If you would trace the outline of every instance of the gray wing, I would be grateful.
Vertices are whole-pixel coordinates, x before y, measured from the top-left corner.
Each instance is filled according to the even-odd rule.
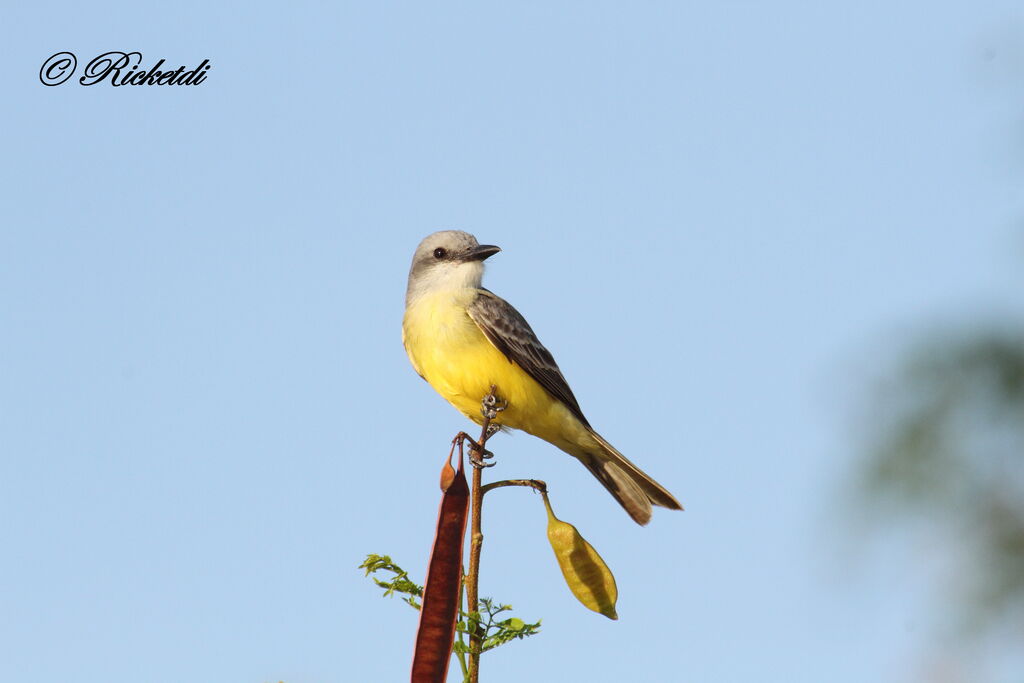
[[[564,403],[585,426],[590,427],[580,408],[576,399],[551,354],[541,343],[523,316],[504,300],[485,289],[481,289],[475,299],[467,308],[468,314],[494,346],[512,362],[520,367],[554,397]]]

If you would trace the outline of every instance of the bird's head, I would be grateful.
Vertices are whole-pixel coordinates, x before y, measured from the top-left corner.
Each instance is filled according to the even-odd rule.
[[[483,261],[501,250],[498,246],[480,245],[474,236],[463,231],[447,230],[433,233],[422,240],[414,253],[409,275],[406,302],[410,302],[426,294],[437,291],[480,287],[484,269]]]

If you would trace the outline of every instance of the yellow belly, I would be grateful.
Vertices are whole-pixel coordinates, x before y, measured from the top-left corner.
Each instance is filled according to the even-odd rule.
[[[478,424],[482,422],[481,401],[490,391],[491,384],[497,387],[497,395],[508,402],[508,407],[494,421],[504,426],[523,430],[548,441],[568,452],[575,450],[586,430],[561,402],[555,399],[529,375],[494,347],[466,312],[466,306],[475,295],[474,289],[434,294],[424,297],[408,308],[403,321],[403,342],[414,368],[447,400],[462,413]]]

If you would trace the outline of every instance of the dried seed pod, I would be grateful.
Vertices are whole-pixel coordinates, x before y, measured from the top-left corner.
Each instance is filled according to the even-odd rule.
[[[442,469],[440,480],[443,493],[438,516],[437,527],[425,582],[412,666],[411,681],[443,682],[447,674],[453,646],[461,587],[462,557],[469,505],[469,490],[460,453],[459,469],[455,470],[451,464],[452,453]]]
[[[546,493],[541,493],[548,517],[547,535],[566,582],[571,591],[584,606],[611,619],[617,619],[615,608],[617,597],[617,590],[614,576],[595,549],[582,537],[574,526],[555,517]]]

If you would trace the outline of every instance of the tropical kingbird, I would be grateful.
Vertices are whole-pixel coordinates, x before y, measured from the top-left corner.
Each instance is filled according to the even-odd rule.
[[[494,387],[507,406],[492,422],[504,427],[521,429],[550,443],[580,460],[639,525],[650,521],[652,504],[672,509],[683,509],[673,495],[628,460],[592,428],[549,351],[542,345],[523,316],[504,300],[481,286],[485,259],[500,251],[499,246],[480,245],[473,235],[459,231],[440,231],[427,236],[415,250],[409,275],[403,324],[403,342],[415,371],[458,410],[478,424],[482,424],[481,401]]]

